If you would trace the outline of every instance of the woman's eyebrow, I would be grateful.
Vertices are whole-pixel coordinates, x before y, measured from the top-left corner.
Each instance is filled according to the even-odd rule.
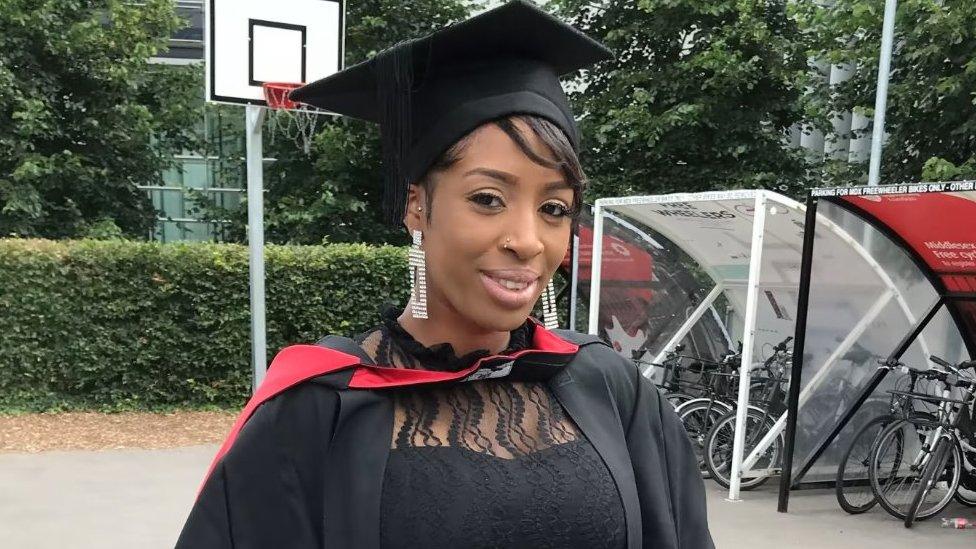
[[[516,180],[515,176],[507,172],[490,168],[478,167],[470,170],[464,174],[465,176],[472,175],[482,175],[496,179],[509,185],[514,185]]]
[[[557,181],[551,182],[545,185],[544,190],[545,192],[549,192],[559,190],[568,189],[572,190],[572,186],[568,182],[564,180]]]
[[[496,179],[508,185],[515,185],[517,179],[513,174],[492,168],[478,167],[467,171],[463,176],[476,175],[482,175]],[[546,184],[543,190],[546,192],[565,189],[572,189],[572,187],[566,180],[560,180],[551,182]]]

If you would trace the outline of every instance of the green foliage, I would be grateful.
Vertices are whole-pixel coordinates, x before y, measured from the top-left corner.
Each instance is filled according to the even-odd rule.
[[[896,18],[893,54],[885,119],[888,136],[884,146],[882,161],[882,182],[892,183],[976,176],[976,24],[976,4],[970,0],[899,0]],[[796,17],[812,41],[809,55],[829,63],[849,65],[854,75],[831,91],[822,80],[815,94],[820,100],[812,118],[822,121],[838,113],[857,111],[872,117],[875,98],[884,3],[873,0],[848,0],[843,2],[795,2]],[[866,165],[840,166],[834,184],[852,184],[866,181]],[[870,135],[869,126],[849,137]]]
[[[63,241],[0,239],[0,396],[0,410],[113,409],[145,409],[212,406],[240,407],[250,392],[250,328],[247,248],[230,244],[163,244],[120,241]],[[405,253],[402,248],[341,244],[324,247],[269,246],[266,253],[268,358],[286,344],[313,342],[325,334],[351,334],[365,330],[378,320],[378,306],[384,301],[405,303],[408,291]]]
[[[803,117],[802,94],[797,82],[807,68],[806,54],[796,22],[787,15],[784,0],[648,0],[594,3],[587,0],[555,0],[549,3],[577,26],[609,46],[617,56],[585,73],[582,85],[571,95],[585,140],[582,161],[592,181],[591,197],[751,187],[773,188],[782,191],[795,191],[804,185],[806,166],[801,152],[787,146],[788,130]]]
[[[933,157],[928,159],[922,167],[921,181],[946,181],[969,180],[976,179],[976,157],[971,157],[968,161],[957,166],[949,161],[939,157]]]
[[[154,223],[155,213],[147,197],[135,185],[160,183],[162,170],[173,153],[192,145],[191,129],[196,119],[193,103],[200,90],[194,72],[188,68],[148,64],[148,59],[159,51],[180,23],[171,0],[149,0],[136,4],[119,0],[6,0],[0,4],[0,235],[39,236],[58,238],[82,235],[91,224],[108,218],[126,234],[143,236]]]

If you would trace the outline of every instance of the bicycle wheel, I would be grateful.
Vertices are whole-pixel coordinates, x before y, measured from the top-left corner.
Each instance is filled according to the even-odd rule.
[[[706,436],[714,423],[731,409],[728,404],[718,401],[710,401],[706,399],[699,399],[686,402],[677,408],[676,412],[685,429],[692,443],[699,466],[699,470],[703,473],[707,473],[704,463],[703,450]]]
[[[959,486],[955,495],[955,499],[964,506],[971,507],[976,507],[976,451],[964,451],[962,454],[962,464],[960,482]],[[969,440],[969,445],[973,442]]]
[[[959,447],[951,437],[942,437],[936,444],[923,468],[918,488],[906,513],[904,524],[906,528],[910,528],[914,521],[926,519],[940,512],[952,499],[959,484],[961,464]]]
[[[976,507],[976,490],[964,487],[961,483],[954,496],[957,502],[967,507]],[[971,473],[970,475],[976,476]]]
[[[852,514],[861,514],[871,509],[877,504],[877,500],[871,488],[868,470],[872,449],[886,426],[897,419],[893,416],[885,415],[873,419],[859,429],[852,439],[839,464],[835,485],[836,497],[841,508],[846,512]]]
[[[888,425],[879,435],[878,442],[872,450],[868,471],[870,483],[875,496],[882,507],[898,519],[904,519],[920,483],[920,465],[928,451],[925,446],[925,439],[930,429],[905,420],[898,420]]]
[[[695,397],[682,393],[665,393],[664,396],[667,401],[676,409],[686,402],[691,400]]]
[[[727,489],[730,485],[736,416],[736,411],[732,410],[719,419],[712,428],[705,441],[704,458],[706,467],[714,480]],[[745,446],[742,457],[747,457],[773,426],[773,422],[758,409],[748,408],[746,418]],[[757,469],[769,469],[777,466],[782,452],[783,439],[780,435],[760,457],[753,467]],[[740,490],[750,490],[760,486],[768,480],[768,476],[741,479]]]

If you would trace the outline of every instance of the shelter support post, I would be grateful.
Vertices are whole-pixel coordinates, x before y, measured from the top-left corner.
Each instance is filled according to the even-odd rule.
[[[658,364],[663,360],[667,352],[683,340],[695,325],[709,309],[717,298],[724,290],[723,284],[717,284],[705,297],[662,348],[651,363]],[[641,374],[646,375],[653,365],[648,365]]]
[[[577,314],[579,274],[579,263],[580,239],[578,234],[572,235],[571,252],[571,286],[569,312],[569,330],[577,330],[576,318]]]
[[[826,379],[827,375],[838,361],[854,344],[881,313],[894,296],[894,291],[889,288],[880,295],[869,310],[848,333],[844,339],[835,349],[802,390],[799,398],[798,409],[803,406],[819,385]],[[743,462],[743,470],[748,471],[773,442],[785,430],[788,413],[783,413],[769,431]]]
[[[588,334],[599,335],[598,330],[602,265],[602,252],[604,219],[602,202],[598,199],[594,206],[594,224],[591,263],[589,313]]]
[[[265,319],[265,274],[264,251],[263,208],[263,154],[262,127],[266,110],[261,106],[247,105],[245,110],[246,130],[248,221],[247,234],[248,233],[251,323],[252,363],[253,370],[252,393],[257,390],[264,379],[267,365]]]
[[[851,405],[845,412],[831,431],[816,447],[809,457],[804,461],[791,485],[796,486],[811,467],[852,418],[890,371],[884,368],[879,368]],[[940,297],[925,314],[902,339],[888,358],[892,360],[899,360],[929,323],[944,303],[944,299]]]
[[[812,259],[815,240],[818,198],[808,197],[806,205],[803,245],[802,244],[800,278],[798,290],[797,318],[795,326],[792,364],[787,405],[785,442],[779,493],[778,512],[787,512],[793,457],[797,414],[798,408],[809,301],[812,267]]]
[[[750,376],[755,340],[759,287],[762,265],[763,242],[765,230],[766,205],[767,199],[765,192],[759,191],[755,198],[754,214],[746,304],[744,316],[744,330],[741,360],[732,461],[728,499],[732,501],[738,500],[741,481],[742,462],[744,450],[746,423],[749,396]]]

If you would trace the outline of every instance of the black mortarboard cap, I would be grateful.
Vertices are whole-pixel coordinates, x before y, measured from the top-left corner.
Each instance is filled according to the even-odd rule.
[[[516,0],[421,38],[399,43],[368,60],[292,91],[290,98],[335,113],[380,123],[385,179],[383,205],[385,221],[395,226],[402,222],[409,183],[417,181],[447,148],[486,121],[514,114],[532,114],[546,118],[561,128],[578,151],[579,135],[569,103],[559,83],[559,77],[613,56],[603,45],[528,2]]]

